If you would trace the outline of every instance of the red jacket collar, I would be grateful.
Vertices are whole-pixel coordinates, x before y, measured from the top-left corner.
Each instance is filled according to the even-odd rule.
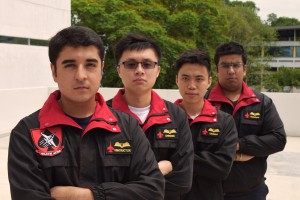
[[[135,117],[139,122],[139,124],[143,126],[143,130],[145,131],[151,126],[155,124],[162,124],[169,123],[172,121],[168,113],[168,109],[164,101],[156,92],[152,90],[151,92],[151,96],[150,111],[146,120],[144,124],[143,125],[138,116],[131,112],[129,108],[127,103],[124,98],[123,95],[125,93],[125,89],[120,89],[116,95],[112,100],[112,106],[113,108],[118,110],[129,114]]]
[[[246,83],[244,81],[242,84],[242,92],[239,98],[235,107],[233,106],[232,102],[226,98],[222,89],[219,83],[219,81],[211,91],[210,91],[208,99],[209,101],[215,103],[213,104],[220,102],[220,103],[224,102],[229,104],[233,107],[234,107],[233,115],[234,115],[236,111],[240,108],[244,106],[247,106],[254,103],[260,102],[260,101],[256,96],[252,89],[248,87]]]
[[[192,123],[191,121],[190,126],[195,123],[200,122],[209,122],[213,123],[218,121],[217,115],[217,111],[215,107],[207,100],[205,98],[204,103],[204,104],[200,114],[193,120],[191,118],[187,113],[187,115],[189,120],[192,120]],[[181,107],[182,107],[181,104],[183,100],[182,99],[178,99],[173,103],[180,106]]]
[[[39,115],[40,129],[46,129],[44,128],[60,125],[67,125],[75,127],[82,129],[78,124],[65,114],[58,104],[58,100],[60,97],[60,91],[58,90],[50,94],[50,95],[41,109]],[[117,119],[109,109],[106,104],[101,94],[98,93],[94,96],[97,103],[95,111],[90,121],[84,132],[85,133],[94,128],[102,128],[107,130],[111,132],[120,132],[120,129],[117,123]]]

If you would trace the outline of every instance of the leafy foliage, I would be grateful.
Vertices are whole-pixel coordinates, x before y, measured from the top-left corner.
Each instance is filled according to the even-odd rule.
[[[270,41],[275,39],[275,31],[269,26],[261,21],[257,14],[258,9],[253,2],[210,0],[101,0],[71,0],[72,12],[72,25],[78,25],[87,26],[91,28],[101,35],[107,47],[105,62],[104,75],[102,85],[109,87],[122,87],[122,83],[116,71],[113,50],[114,46],[119,39],[129,32],[138,32],[149,36],[156,40],[160,46],[162,51],[161,72],[155,86],[157,88],[176,88],[175,79],[175,73],[172,66],[176,58],[183,52],[188,49],[197,48],[203,49],[213,57],[215,47],[221,43],[233,40],[244,44],[248,51],[250,64],[255,62],[253,55],[257,55],[257,46],[263,46],[263,41]]]
[[[295,18],[283,17],[277,17],[277,15],[273,13],[272,13],[268,15],[267,23],[273,27],[278,26],[291,26],[300,25],[300,21],[299,20]]]

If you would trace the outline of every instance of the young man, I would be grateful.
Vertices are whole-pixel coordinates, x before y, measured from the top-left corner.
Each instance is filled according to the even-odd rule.
[[[160,169],[166,180],[165,199],[179,199],[180,195],[190,191],[192,180],[193,148],[192,144],[191,133],[189,129],[187,118],[183,110],[172,103],[164,100],[156,93],[152,89],[159,74],[160,70],[159,64],[161,56],[159,48],[155,42],[151,39],[141,35],[131,33],[122,38],[116,45],[115,54],[117,65],[117,69],[119,76],[122,80],[124,88],[120,90],[112,100],[108,101],[108,105],[116,109],[130,114],[136,118],[143,129],[147,137],[150,142]]]
[[[68,199],[77,200],[104,199],[108,200],[133,199],[163,199],[164,181],[148,141],[135,119],[129,115],[109,109],[101,95],[97,93],[102,76],[104,48],[100,37],[90,29],[82,27],[70,27],[59,31],[49,42],[49,54],[53,79],[58,85],[59,90],[52,93],[40,110],[22,119],[12,131],[10,138],[8,161],[8,173],[12,199],[30,200],[34,199],[45,200],[52,199],[63,200]]]
[[[225,200],[265,200],[268,192],[268,189],[265,183],[265,173],[267,169],[267,159],[269,155],[283,150],[286,143],[286,136],[283,124],[272,100],[262,93],[251,90],[243,80],[247,70],[247,56],[243,46],[235,42],[228,42],[217,47],[215,56],[216,74],[218,82],[208,95],[208,100],[222,110],[230,114],[234,117],[239,139],[237,146],[236,145],[237,156],[229,176],[224,183]]]
[[[176,83],[179,89],[182,99],[178,99],[175,103],[185,110],[188,117],[192,134],[195,154],[194,157],[194,163],[193,182],[191,191],[180,199],[188,200],[223,200],[223,195],[222,182],[228,175],[235,156],[235,149],[237,141],[237,133],[232,116],[213,107],[204,97],[207,90],[211,86],[212,79],[210,75],[211,69],[210,59],[207,54],[200,50],[190,50],[183,53],[176,61],[174,65],[177,73],[176,78]]]

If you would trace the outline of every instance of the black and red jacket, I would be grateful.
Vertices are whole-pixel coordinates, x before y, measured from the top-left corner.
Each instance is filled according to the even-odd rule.
[[[88,125],[84,130],[61,110],[57,101],[60,95],[58,90],[49,96],[42,109],[22,119],[12,131],[10,138],[8,161],[8,174],[12,199],[33,200],[40,200],[53,199],[50,195],[50,189],[55,186],[72,186],[90,188],[93,193],[95,200],[144,199],[163,199],[164,189],[164,179],[159,169],[149,143],[135,119],[129,115],[108,108],[104,100],[100,94],[96,94],[97,107]]]
[[[234,107],[232,102],[226,98],[219,83],[208,93],[207,99],[214,105],[220,109],[230,114],[234,117],[235,122],[238,133],[239,143],[240,148],[239,152],[253,156],[255,157],[246,162],[234,162],[232,169],[228,177],[224,183],[224,190],[227,196],[236,196],[247,193],[252,191],[264,181],[265,173],[267,169],[267,159],[269,155],[283,150],[286,143],[286,135],[282,121],[272,100],[264,94],[252,91],[243,81],[242,92]]]
[[[107,105],[118,110],[129,114],[135,117],[139,122],[147,137],[150,142],[153,151],[158,162],[162,160],[169,160],[173,166],[173,171],[165,176],[166,182],[165,195],[165,199],[179,199],[181,194],[187,193],[191,189],[192,179],[193,155],[193,149],[191,133],[189,127],[187,118],[185,113],[182,109],[170,102],[162,99],[158,94],[153,91],[151,93],[151,100],[150,111],[143,125],[137,115],[131,112],[123,96],[125,90],[121,88],[113,99],[107,101]]]
[[[220,200],[224,199],[223,196],[222,181],[228,176],[235,156],[237,140],[237,133],[234,121],[231,115],[228,114],[217,109],[206,100],[205,101],[201,112],[194,120],[188,116],[193,140],[195,154],[194,159],[194,163],[193,182],[191,191],[180,199],[189,200]],[[182,99],[178,99],[175,103],[176,105],[181,106]]]

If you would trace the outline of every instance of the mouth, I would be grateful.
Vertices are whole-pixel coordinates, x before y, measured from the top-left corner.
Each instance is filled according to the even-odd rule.
[[[135,79],[134,82],[146,82],[146,80],[139,78],[137,79]]]
[[[87,90],[89,88],[85,86],[77,86],[73,88],[76,90]]]
[[[228,77],[227,80],[236,80],[236,78],[234,77]]]
[[[198,93],[186,93],[186,95],[191,96],[198,96]]]

